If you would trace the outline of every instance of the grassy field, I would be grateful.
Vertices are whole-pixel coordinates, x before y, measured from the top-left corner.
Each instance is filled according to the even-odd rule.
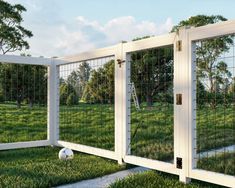
[[[93,104],[80,104],[76,106],[60,106],[60,136],[61,140],[92,146],[96,147],[110,150],[114,150],[114,106],[107,105]]]
[[[58,159],[58,154],[59,148],[45,147],[39,148],[22,149],[7,151],[0,151],[0,187],[9,188],[15,187],[20,188],[26,188],[30,187],[45,188],[74,182],[101,176],[112,173],[116,171],[123,170],[126,166],[119,166],[116,161],[113,161],[90,155],[82,154],[75,151],[75,158],[70,161],[62,161]],[[221,187],[197,181],[193,181],[193,183],[189,185],[185,185],[179,182],[177,176],[175,176],[163,173],[156,173],[152,171],[136,175],[135,175],[123,180],[117,182],[110,186],[110,188],[122,188],[126,187],[131,188],[146,187],[144,188],[170,187],[174,188],[181,187],[205,187],[217,188]],[[213,168],[219,172],[222,168],[218,168],[217,164],[212,162],[210,165],[201,160],[200,165],[205,165],[209,168]],[[234,172],[234,168],[229,170]],[[219,158],[217,162],[221,161]]]
[[[149,108],[143,103],[139,112],[132,106],[131,123],[131,130],[132,140],[130,145],[131,151],[133,155],[166,161],[171,161],[173,157],[173,106],[168,104],[161,104],[155,103],[153,107]],[[60,106],[60,139],[71,142],[73,142],[110,150],[114,150],[114,107],[110,105],[92,104],[81,104],[74,106]],[[15,105],[11,104],[0,104],[0,142],[4,143],[21,141],[36,140],[41,140],[46,139],[47,129],[47,116],[46,107],[41,107],[35,106],[31,109],[23,105],[21,109],[17,109]],[[201,152],[230,145],[235,144],[235,119],[233,106],[225,109],[219,106],[213,110],[206,107],[199,109],[197,113],[197,151]],[[226,169],[230,168],[231,164],[229,159],[233,157],[231,154],[221,159],[223,168],[221,172],[228,173]],[[204,163],[219,160],[221,156],[217,155],[213,158],[204,160]],[[198,164],[201,168],[210,170],[211,167],[206,167],[199,163],[204,159],[200,159]]]
[[[43,140],[47,139],[47,112],[46,107],[42,107],[34,106],[31,110],[27,105],[23,105],[20,109],[15,106],[17,105],[9,103],[4,103],[6,104],[0,104],[0,143],[6,143],[13,142],[26,141]]]
[[[186,185],[178,181],[178,176],[171,175],[159,172],[153,171],[146,171],[148,172],[141,173],[134,175],[132,175],[122,180],[119,180],[112,184],[109,188],[126,188],[124,187],[133,188],[222,188],[222,186],[219,186],[202,182],[196,181],[192,181],[192,183]]]
[[[222,153],[211,157],[205,158],[200,159],[197,164],[197,166],[198,168],[206,170],[215,172],[224,173],[226,174],[235,176],[235,152],[233,153]]]
[[[235,111],[234,106],[225,107],[219,104],[216,108],[212,109],[211,107],[207,106],[200,108],[197,112],[197,144],[198,152],[200,152],[223,147],[235,144],[235,115],[234,117]]]
[[[174,135],[173,126],[173,105],[169,104],[170,105],[165,105],[161,103],[156,103],[150,108],[145,105],[146,104],[141,105],[141,109],[142,110],[138,111],[134,108],[136,107],[132,107],[131,112],[131,139],[132,137],[131,146],[130,145],[132,154],[137,156],[144,157],[152,159],[156,159],[165,161],[169,161],[173,160],[173,152],[174,142],[173,133]]]
[[[83,154],[79,153],[75,153],[75,158],[70,161],[62,161],[58,159],[59,148],[43,147],[45,148],[39,148],[23,149],[8,151],[0,151],[0,187],[3,188],[44,188],[51,187],[63,184],[70,183],[82,180],[102,176],[117,171],[121,170],[125,168],[125,166],[119,166],[116,161],[113,161],[90,155]]]

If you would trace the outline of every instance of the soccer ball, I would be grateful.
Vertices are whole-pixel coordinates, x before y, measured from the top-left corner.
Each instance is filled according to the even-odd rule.
[[[74,155],[72,150],[68,148],[64,148],[60,150],[59,155],[59,159],[64,160],[69,160],[73,159]]]

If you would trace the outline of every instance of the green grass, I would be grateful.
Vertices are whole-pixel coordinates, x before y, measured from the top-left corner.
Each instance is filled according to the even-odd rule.
[[[62,161],[58,159],[59,148],[44,147],[46,148],[39,148],[23,149],[7,151],[0,151],[0,187],[5,188],[28,188],[30,187],[45,188],[78,181],[97,177],[112,173],[125,168],[124,166],[119,166],[116,161],[113,161],[90,155],[83,154],[79,153],[75,153],[73,160],[69,161]]]
[[[126,166],[119,166],[116,161],[109,160],[91,155],[82,154],[77,152],[75,154],[75,158],[70,161],[62,161],[58,159],[59,148],[45,147],[39,148],[22,149],[7,151],[0,151],[0,187],[8,188],[15,187],[19,188],[36,187],[43,188],[50,187],[97,177],[112,173],[124,169]],[[197,181],[193,181],[193,184],[185,185],[178,181],[178,176],[152,171],[147,172],[131,176],[123,180],[116,182],[109,187],[112,188],[122,188],[126,187],[131,188],[140,188],[144,187],[147,188],[170,187],[174,188],[181,187],[193,187],[205,187],[218,188],[222,186],[218,186]],[[220,156],[215,162],[213,158],[206,159],[211,161],[209,164],[208,161],[200,161],[200,165],[209,170],[213,169],[218,172],[223,171],[223,165],[219,165],[221,162],[224,156]],[[229,174],[235,171],[234,165],[231,164],[235,162],[234,153],[233,158],[229,157],[226,159],[230,160],[231,169],[227,169]]]
[[[60,106],[60,138],[64,140],[83,144],[106,149],[114,150],[114,107],[110,105],[90,104],[80,104],[76,106]],[[164,160],[170,160],[173,156],[173,105],[155,104],[152,108],[148,108],[143,104],[141,108],[142,110],[138,112],[132,107],[131,125],[132,137],[135,131],[137,130],[131,144],[132,153],[138,156]],[[13,142],[35,140],[43,140],[47,138],[47,114],[46,107],[40,107],[36,106],[31,109],[27,106],[23,106],[19,110],[14,104],[0,104],[0,142],[4,143]],[[234,114],[234,109],[231,107],[225,109],[220,106],[213,110],[205,107],[199,110],[197,114],[197,126],[198,152],[206,151],[212,149],[227,146],[235,143]]]
[[[131,112],[132,112],[131,117],[131,129],[132,133],[131,150],[132,154],[137,156],[144,157],[152,159],[156,159],[165,161],[169,161],[173,160],[173,146],[174,148],[173,135],[174,131],[173,130],[174,125],[173,120],[173,105],[171,104],[155,103],[151,108],[147,107],[145,103],[141,105],[141,110],[137,111],[133,105]]]
[[[141,111],[137,111],[132,105],[131,124],[131,129],[132,141],[130,146],[132,155],[166,161],[172,161],[173,157],[173,106],[169,104],[159,103],[154,103],[154,107],[148,108],[143,102],[141,106]],[[110,150],[114,150],[114,106],[101,104],[81,104],[74,106],[60,106],[60,139],[63,140]],[[13,142],[35,140],[42,140],[47,138],[47,112],[46,107],[35,106],[31,109],[24,105],[20,110],[13,104],[0,104],[0,142],[4,143]],[[211,108],[205,106],[197,111],[197,151],[201,152],[230,145],[235,144],[235,132],[234,123],[235,121],[234,110],[232,106],[225,108],[219,106],[215,109],[211,110]],[[201,159],[198,163],[198,167],[204,169],[234,175],[235,171],[229,171],[230,166],[234,166],[235,163],[229,161],[235,156],[229,155],[220,157],[218,155],[209,159]],[[219,170],[211,165],[201,165],[202,161],[209,164],[221,164]]]
[[[178,181],[178,176],[171,175],[164,173],[153,171],[148,171],[146,172],[133,175],[132,175],[122,180],[119,180],[112,184],[109,188],[127,188],[125,187],[132,188],[221,188],[223,187],[211,184],[203,183],[205,182],[194,181],[191,183],[186,185]]]
[[[114,151],[114,106],[108,105],[102,104],[104,105],[98,104],[85,104],[81,103],[76,106],[60,106],[60,138],[63,140],[91,146],[110,150]]]
[[[43,140],[47,139],[47,112],[46,107],[42,107],[34,106],[31,110],[27,105],[23,105],[20,109],[15,106],[17,105],[13,104],[7,103],[5,104],[0,104],[0,143],[8,143],[13,142],[26,141]]]
[[[235,117],[234,115],[235,111],[234,106],[225,107],[221,105],[218,105],[217,107],[213,109],[209,106],[205,106],[201,108],[197,111],[197,144],[198,152],[206,151],[211,149],[224,147],[227,146],[235,144]]]
[[[224,173],[226,174],[235,176],[235,152],[233,153],[226,153],[218,154],[214,156],[206,158],[203,158],[198,161],[197,166],[198,168],[206,170],[215,172]]]

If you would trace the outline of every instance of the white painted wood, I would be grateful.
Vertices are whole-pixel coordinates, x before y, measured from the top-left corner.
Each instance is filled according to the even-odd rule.
[[[192,41],[201,40],[215,37],[225,35],[234,34],[235,32],[235,20],[231,20],[233,21],[227,21],[214,24],[212,24],[200,27],[194,28],[192,28],[188,30],[189,36],[190,38],[189,43]]]
[[[69,148],[73,150],[94,155],[115,160],[118,160],[118,158],[117,154],[113,151],[105,150],[106,149],[101,149],[93,147],[83,145],[67,142],[58,140],[60,141],[57,142],[57,146]]]
[[[212,183],[220,185],[234,188],[235,186],[235,177],[233,176],[226,175],[213,172],[203,170],[195,169],[194,171],[193,169],[190,175],[190,176],[195,179]]]
[[[159,161],[150,159],[134,156],[132,156],[128,155],[124,157],[124,162],[135,165],[142,166],[148,168],[165,172],[177,175],[179,174],[179,169],[176,169],[174,165],[175,164]]]
[[[175,57],[174,61],[175,77],[174,84],[175,94],[182,94],[182,105],[174,105],[175,117],[175,132],[174,136],[175,142],[175,147],[176,157],[182,158],[182,169],[179,170],[179,178],[181,182],[187,183],[190,181],[189,176],[189,151],[188,153],[189,143],[188,137],[189,131],[189,96],[190,98],[189,89],[190,85],[189,81],[189,77],[188,46],[188,40],[187,29],[183,28],[179,30],[179,34],[177,37],[177,41],[180,40],[182,41],[182,47],[180,52],[175,48]],[[176,47],[176,43],[175,46]]]
[[[21,64],[38,65],[42,65],[46,66],[50,65],[52,61],[56,61],[58,63],[65,63],[65,61],[51,58],[32,57],[23,56],[11,55],[0,55],[0,62],[6,63],[17,64]]]
[[[33,141],[23,142],[7,143],[1,143],[0,146],[0,150],[9,150],[13,149],[26,148],[37,147],[46,146],[50,145],[50,142],[47,140],[41,140],[39,141]]]
[[[50,141],[51,145],[55,145],[59,137],[59,94],[58,92],[59,88],[59,67],[55,65],[55,62],[52,62],[50,66],[48,66],[48,97],[48,109],[47,113],[48,121],[48,133],[47,131],[48,140]]]
[[[123,67],[124,65],[119,66],[117,60],[120,59],[122,60],[123,58],[122,53],[122,49],[123,43],[121,43],[116,47],[115,62],[115,151],[117,154],[118,158],[118,162],[119,164],[123,164],[122,156],[123,144],[123,140],[122,142],[123,136],[122,132],[123,128],[123,120],[122,109],[123,105],[122,101],[123,97],[123,88],[122,90],[123,84],[123,80],[122,82],[123,76]]]
[[[105,47],[107,48],[102,48],[91,51],[78,54],[69,56],[64,56],[66,57],[59,58],[59,60],[63,60],[61,62],[57,61],[57,65],[66,64],[68,64],[81,61],[90,60],[94,59],[103,58],[111,56],[114,56],[116,52],[117,46],[115,45],[116,46]]]
[[[169,33],[171,34],[162,35],[140,40],[126,43],[123,45],[123,49],[126,53],[138,51],[153,48],[162,47],[166,46],[171,45],[173,44],[176,36],[176,33]]]

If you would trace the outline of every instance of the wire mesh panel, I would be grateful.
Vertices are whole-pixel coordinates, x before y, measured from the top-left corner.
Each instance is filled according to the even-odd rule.
[[[103,58],[80,62],[60,66],[60,140],[86,145],[109,150],[114,150],[114,57]]]
[[[43,66],[35,65],[27,65],[11,64],[1,63],[0,66],[0,143],[6,143],[27,141],[46,140],[47,138],[47,68]]]
[[[131,64],[131,81],[129,84],[131,95],[131,141],[130,145],[131,149],[131,154],[136,156],[166,161],[169,162],[173,162],[173,151],[174,143],[173,139],[174,135],[173,133],[174,119],[174,111],[173,79],[174,75],[173,74],[173,46],[164,47],[131,53],[130,66]]]
[[[233,35],[229,35],[196,42],[196,76],[197,84],[196,93],[197,101],[196,116],[196,139],[197,143],[196,147],[197,157],[196,156],[197,164],[197,168],[218,172],[230,175],[235,175],[235,56],[234,45],[235,39]]]

